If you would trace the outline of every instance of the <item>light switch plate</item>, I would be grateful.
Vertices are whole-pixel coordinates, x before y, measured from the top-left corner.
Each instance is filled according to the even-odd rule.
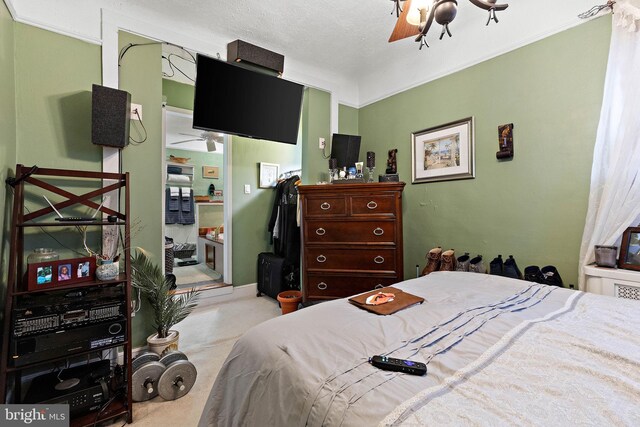
[[[245,184],[244,187],[244,193],[246,194],[250,194],[251,191],[250,184]]]

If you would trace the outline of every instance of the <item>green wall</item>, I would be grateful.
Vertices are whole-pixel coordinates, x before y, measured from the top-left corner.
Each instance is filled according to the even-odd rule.
[[[195,195],[208,195],[208,189],[211,183],[215,186],[216,190],[223,190],[223,157],[222,153],[192,151],[188,150],[170,149],[166,149],[166,157],[173,155],[177,157],[185,157],[190,159],[187,163],[194,166],[194,178],[192,186]],[[203,166],[211,166],[219,168],[219,178],[215,179],[203,178],[202,174]]]
[[[193,110],[193,105],[195,89],[193,85],[186,84],[167,79],[162,79],[162,89],[165,101],[168,105],[189,110]]]
[[[401,180],[408,183],[403,195],[405,277],[414,277],[416,263],[423,267],[425,253],[434,246],[455,249],[458,256],[467,251],[473,255],[482,253],[487,264],[495,256],[513,254],[522,270],[529,265],[556,265],[566,285],[577,282],[579,248],[586,214],[593,149],[601,105],[610,34],[610,18],[600,18],[467,69],[367,106],[359,111],[359,129],[363,139],[363,151],[375,151],[379,159],[386,158],[387,149],[398,148],[398,168]],[[475,116],[476,179],[411,185],[411,133],[469,116]],[[495,156],[498,146],[497,126],[514,122],[515,157],[512,161],[498,162]]]
[[[0,301],[3,301],[7,279],[7,273],[9,250],[9,236],[12,202],[12,195],[4,184],[5,179],[9,176],[13,176],[16,163],[16,115],[15,102],[16,98],[15,83],[15,75],[14,24],[4,2],[0,2],[0,77],[0,130],[0,181],[3,185],[0,195]]]
[[[119,88],[130,92],[132,102],[143,105],[143,121],[147,134],[147,140],[141,144],[131,144],[122,151],[123,170],[130,172],[131,186],[132,248],[141,247],[151,254],[155,262],[160,262],[164,241],[162,234],[162,212],[161,207],[162,187],[162,105],[161,45],[157,44],[131,48],[120,62]],[[152,333],[151,316],[147,306],[143,305],[142,309],[133,320],[133,337],[134,345],[143,345],[148,335]],[[149,43],[147,39],[124,32],[119,32],[119,49],[130,43]],[[130,133],[134,139],[140,140],[142,135],[139,131],[138,122],[132,121]]]
[[[306,88],[303,103],[302,128],[302,178],[303,184],[315,184],[319,181],[328,181],[328,160],[323,158],[322,152],[319,148],[319,137],[325,138],[327,145],[324,152],[329,156],[329,152],[331,138],[330,125],[330,112],[331,94],[321,90],[310,88]]]
[[[339,112],[338,129],[338,133],[342,134],[353,135],[359,135],[359,111],[357,108],[351,107],[341,104],[339,104]]]

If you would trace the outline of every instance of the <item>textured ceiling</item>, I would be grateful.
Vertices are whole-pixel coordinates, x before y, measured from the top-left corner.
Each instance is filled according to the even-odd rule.
[[[459,0],[458,16],[451,26],[454,38],[439,40],[440,26],[434,23],[427,39],[432,48],[419,51],[413,37],[390,44],[387,41],[397,18],[392,14],[393,4],[390,0],[324,0],[320,1],[266,0],[203,0],[181,1],[156,0],[6,0],[24,20],[48,25],[90,38],[100,40],[100,12],[102,8],[202,40],[230,41],[241,39],[285,55],[285,77],[295,66],[342,77],[357,89],[352,104],[362,105],[479,62],[578,24],[577,14],[604,0],[500,0],[511,3],[506,11],[497,13],[501,23],[485,26],[488,12],[475,7],[467,0]],[[226,56],[226,48],[222,43],[219,54]]]

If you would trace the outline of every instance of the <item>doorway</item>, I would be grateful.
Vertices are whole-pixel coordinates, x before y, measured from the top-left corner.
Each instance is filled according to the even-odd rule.
[[[166,171],[163,199],[165,249],[164,258],[165,272],[175,275],[177,292],[188,290],[195,287],[202,290],[227,288],[231,293],[230,247],[229,219],[225,213],[226,179],[231,176],[228,172],[228,154],[225,149],[226,135],[193,129],[192,123],[193,115],[191,110],[166,105],[163,109],[163,171]]]

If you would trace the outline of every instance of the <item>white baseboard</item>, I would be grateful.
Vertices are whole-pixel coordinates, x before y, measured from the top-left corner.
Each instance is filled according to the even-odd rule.
[[[248,284],[240,286],[220,288],[208,290],[202,292],[199,300],[198,307],[224,302],[226,302],[238,299],[250,297],[255,297],[257,293],[257,283]],[[223,292],[215,292],[217,291],[225,291]]]

